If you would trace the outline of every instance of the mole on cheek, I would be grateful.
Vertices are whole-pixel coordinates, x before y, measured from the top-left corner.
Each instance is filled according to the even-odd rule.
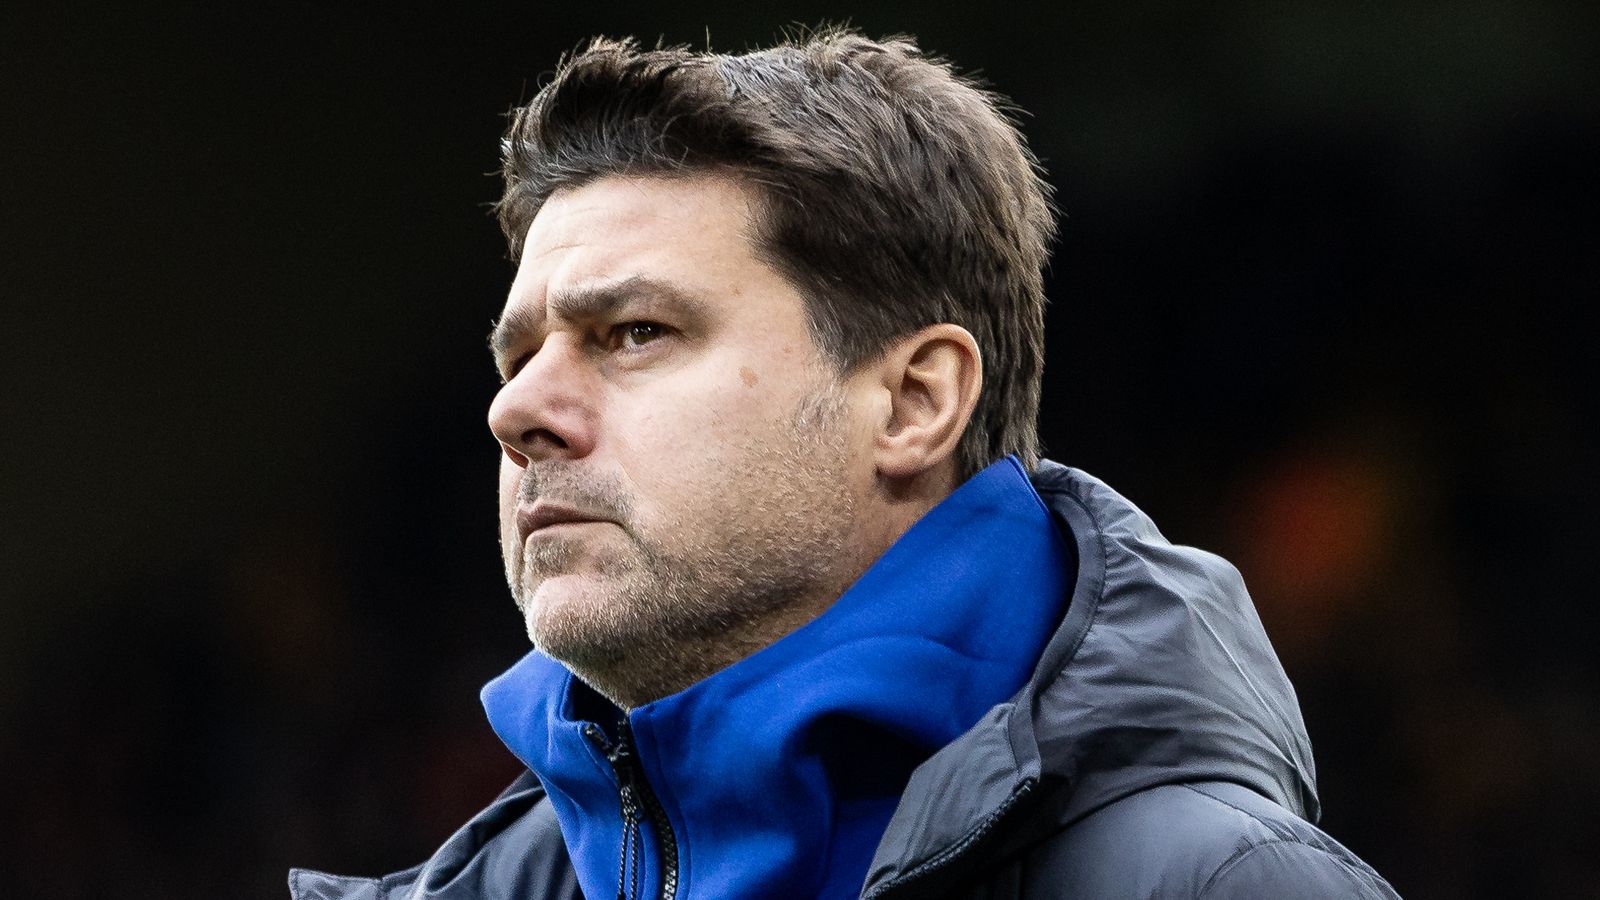
[[[748,367],[740,367],[739,374],[746,387],[754,387],[758,381],[758,377],[754,371]]]

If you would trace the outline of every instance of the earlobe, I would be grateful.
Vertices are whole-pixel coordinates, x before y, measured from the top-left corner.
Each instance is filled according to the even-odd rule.
[[[948,322],[922,329],[899,342],[884,356],[881,372],[889,400],[887,414],[875,438],[876,466],[881,476],[898,480],[917,478],[951,460],[975,408],[982,381],[981,357],[974,338],[964,329]]]

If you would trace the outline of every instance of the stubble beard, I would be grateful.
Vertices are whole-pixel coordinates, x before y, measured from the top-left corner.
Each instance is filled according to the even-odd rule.
[[[713,473],[722,488],[715,497],[701,497],[696,511],[652,524],[648,535],[634,529],[633,504],[622,486],[608,477],[575,472],[542,472],[539,491],[617,515],[628,550],[594,559],[577,538],[532,540],[521,548],[520,579],[507,558],[512,591],[536,648],[567,665],[580,678],[621,707],[630,708],[677,691],[772,643],[827,608],[859,573],[850,539],[856,513],[854,496],[849,489],[842,392],[830,383],[808,397],[790,419],[786,435],[745,446],[725,472]],[[576,602],[548,604],[530,600],[544,580],[569,573],[584,558],[591,559],[594,594]]]

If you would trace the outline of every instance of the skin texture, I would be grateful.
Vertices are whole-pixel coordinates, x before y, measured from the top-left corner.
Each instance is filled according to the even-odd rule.
[[[501,447],[500,534],[508,581],[534,644],[624,709],[673,693],[767,645],[822,613],[907,527],[952,489],[952,453],[977,397],[980,365],[971,335],[954,325],[936,325],[898,342],[878,361],[841,377],[811,340],[802,297],[756,253],[750,239],[753,197],[733,179],[706,175],[674,178],[605,178],[556,193],[537,215],[527,236],[517,276],[492,342],[505,384],[490,407],[489,424]]]

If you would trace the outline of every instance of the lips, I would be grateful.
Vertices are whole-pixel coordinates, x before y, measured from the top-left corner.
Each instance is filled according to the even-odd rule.
[[[608,518],[573,507],[544,500],[540,500],[531,505],[520,505],[517,511],[517,522],[520,540],[526,541],[528,537],[537,532],[555,525],[577,523],[611,522]]]

